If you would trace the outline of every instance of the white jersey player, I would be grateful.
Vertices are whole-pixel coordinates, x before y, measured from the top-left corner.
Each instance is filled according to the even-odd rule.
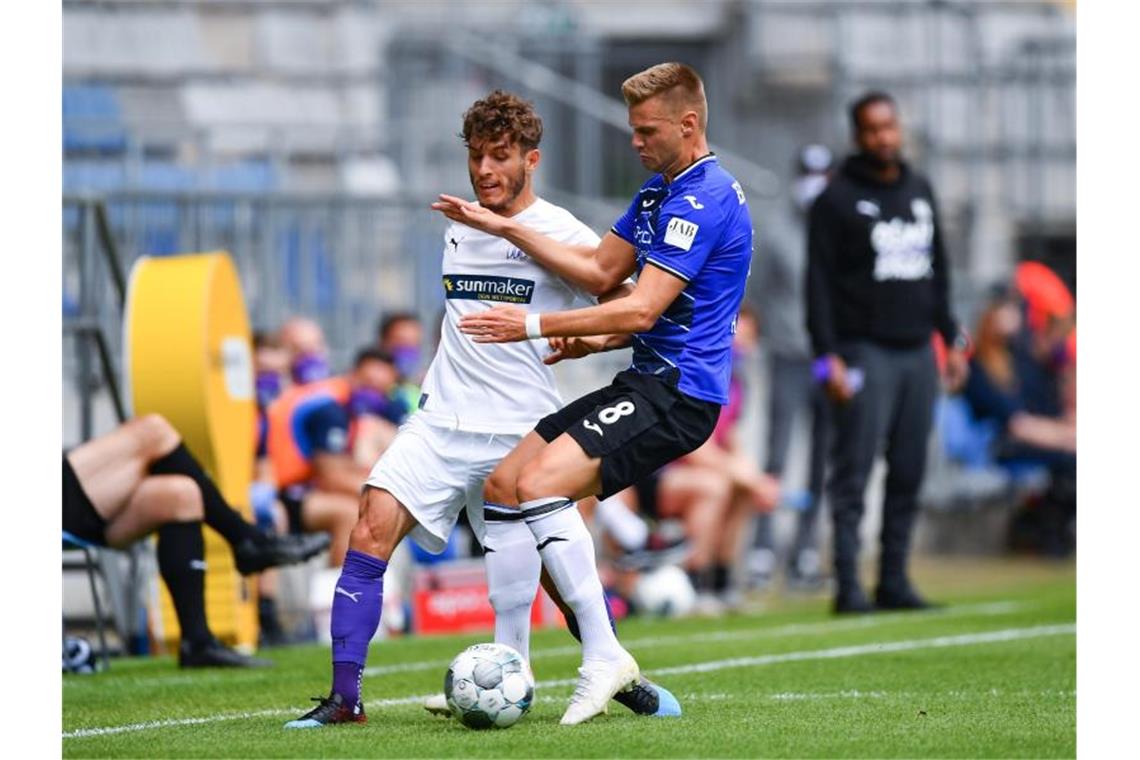
[[[514,646],[528,659],[529,614],[542,566],[534,542],[516,546],[499,545],[484,524],[484,481],[539,419],[562,406],[550,368],[542,362],[550,350],[547,339],[489,346],[477,345],[457,328],[460,317],[501,304],[517,304],[536,311],[562,311],[589,294],[545,269],[503,239],[454,223],[445,231],[442,276],[446,308],[439,347],[425,378],[419,410],[410,417],[372,471],[362,492],[360,514],[333,598],[331,625],[333,676],[330,696],[317,698],[318,706],[285,727],[312,728],[366,720],[359,691],[369,643],[380,622],[384,573],[393,549],[407,534],[432,553],[443,550],[461,509],[467,508],[472,528],[485,547],[491,601],[496,613],[496,640]],[[498,90],[472,105],[463,118],[471,181],[480,205],[566,243],[595,246],[599,237],[567,211],[534,196],[531,180],[540,158],[541,121],[529,102]],[[647,683],[627,694],[622,702],[641,714],[680,714],[673,696]]]
[[[476,537],[484,544],[483,485],[487,476],[541,418],[562,406],[552,370],[542,361],[550,351],[547,339],[485,347],[474,343],[458,330],[459,317],[506,302],[539,311],[566,309],[577,300],[595,298],[536,263],[501,238],[455,223],[445,231],[442,273],[445,308],[439,345],[423,382],[419,411],[413,414],[371,472],[366,485],[391,492],[417,521],[409,535],[429,552],[443,551],[460,510],[465,506]],[[566,243],[596,245],[600,237],[566,210],[538,198],[513,218]]]

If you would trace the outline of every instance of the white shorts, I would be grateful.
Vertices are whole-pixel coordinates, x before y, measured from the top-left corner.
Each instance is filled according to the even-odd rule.
[[[396,437],[374,466],[365,485],[386,490],[408,509],[419,524],[409,534],[422,547],[433,554],[443,552],[461,509],[466,506],[470,523],[477,539],[483,544],[485,533],[483,514],[483,489],[485,480],[499,463],[524,437],[518,434],[495,434],[466,432],[429,424],[417,413],[401,426]]]

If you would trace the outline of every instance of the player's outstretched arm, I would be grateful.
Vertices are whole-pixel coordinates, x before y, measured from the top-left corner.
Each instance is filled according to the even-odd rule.
[[[551,337],[548,341],[552,352],[543,359],[545,364],[552,365],[566,359],[577,359],[591,354],[623,348],[631,343],[631,337],[628,333],[580,337]],[[627,281],[610,291],[597,297],[600,304],[629,296],[634,290],[633,281]]]
[[[543,266],[594,295],[600,295],[615,288],[632,273],[635,267],[635,252],[632,245],[611,232],[606,234],[596,247],[562,243],[510,218],[501,216],[479,205],[454,196],[442,194],[431,206],[451,220],[507,240]]]
[[[559,337],[592,336],[643,332],[651,329],[659,317],[687,286],[686,281],[655,266],[649,265],[644,268],[632,293],[628,296],[584,309],[541,314],[538,318],[537,333],[527,334],[527,312],[517,307],[499,307],[463,317],[459,323],[460,330],[473,337],[474,342],[489,343],[510,342],[539,337]]]

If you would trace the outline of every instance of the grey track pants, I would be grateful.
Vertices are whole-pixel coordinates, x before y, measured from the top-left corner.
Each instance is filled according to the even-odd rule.
[[[912,348],[894,348],[863,341],[842,344],[839,352],[849,367],[862,368],[865,378],[863,387],[848,404],[834,404],[830,478],[828,484],[833,526],[835,572],[840,594],[857,584],[857,558],[859,550],[859,527],[864,511],[865,490],[877,453],[885,451],[888,471],[884,495],[879,576],[879,587],[896,588],[906,584],[907,559],[917,508],[917,496],[925,469],[927,445],[937,390],[936,371],[930,344]]]

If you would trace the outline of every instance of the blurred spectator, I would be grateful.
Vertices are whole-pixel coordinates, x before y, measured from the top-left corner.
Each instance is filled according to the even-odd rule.
[[[860,612],[874,610],[858,580],[859,529],[864,509],[864,493],[875,458],[885,439],[888,470],[884,496],[878,585],[874,605],[885,609],[916,609],[930,606],[914,589],[907,576],[907,564],[936,392],[936,372],[930,334],[937,329],[947,344],[947,385],[956,388],[966,375],[965,340],[949,309],[949,273],[931,184],[901,159],[902,133],[895,102],[887,93],[869,92],[851,104],[850,119],[857,152],[847,158],[809,213],[808,325],[821,379],[833,403],[833,436],[829,493],[834,528],[835,612]]]
[[[1072,524],[1076,508],[1076,417],[1068,413],[1062,398],[1062,379],[1067,373],[1067,359],[1058,359],[1058,351],[1065,356],[1067,334],[1060,331],[1050,336],[1053,318],[1039,323],[1037,330],[1023,331],[1022,305],[1014,292],[1000,286],[993,292],[990,304],[982,313],[977,328],[976,349],[964,395],[976,420],[994,422],[1000,427],[993,454],[999,463],[1012,468],[1038,464],[1049,468],[1050,488],[1033,507],[1034,513],[1029,519],[1036,523],[1037,549],[1050,556],[1066,556],[1073,548]],[[1028,519],[1019,515],[1015,520]]]
[[[275,334],[256,330],[253,336],[257,423],[257,436],[253,477],[250,486],[250,501],[256,523],[264,532],[281,534],[288,533],[288,520],[283,506],[276,496],[277,490],[267,452],[268,419],[267,412],[269,405],[280,395],[290,382],[289,374],[290,356]],[[288,637],[280,621],[277,604],[278,572],[268,571],[258,576],[258,601],[259,641],[264,647],[287,643]]]
[[[279,496],[286,509],[291,532],[328,531],[333,538],[329,564],[334,567],[342,564],[352,526],[356,523],[359,491],[383,442],[373,443],[368,451],[354,457],[360,435],[379,439],[381,430],[389,441],[409,411],[406,406],[390,397],[398,376],[389,356],[372,347],[358,352],[352,371],[345,375],[293,386],[270,404],[267,450]]]
[[[228,649],[215,638],[208,627],[205,608],[205,548],[201,528],[203,522],[215,530],[230,544],[238,571],[247,575],[278,565],[303,561],[325,549],[329,542],[327,536],[265,536],[228,505],[220,491],[183,444],[180,435],[164,417],[154,414],[129,421],[110,433],[86,442],[63,455],[62,529],[86,542],[121,549],[154,532],[158,535],[157,554],[159,571],[170,592],[181,631],[179,659],[180,667],[257,667],[272,664]]]
[[[419,402],[423,352],[423,326],[418,316],[410,312],[394,312],[383,315],[377,330],[377,343],[379,348],[391,355],[400,376],[395,395],[402,399],[409,409],[417,409]]]
[[[297,316],[288,319],[281,327],[278,336],[280,345],[288,352],[290,377],[294,383],[299,385],[323,380],[330,377],[332,373],[329,357],[329,352],[323,330],[315,321],[305,317]]]
[[[811,415],[807,496],[797,514],[795,535],[788,554],[786,576],[789,587],[814,588],[821,584],[817,529],[822,497],[826,458],[828,405],[821,387],[813,381],[811,347],[804,320],[805,307],[804,290],[807,261],[805,225],[807,210],[827,185],[832,165],[832,152],[823,145],[811,144],[799,149],[791,194],[794,222],[779,238],[768,238],[762,246],[758,274],[763,341],[767,351],[769,376],[769,402],[765,472],[780,480],[785,495],[790,490],[783,480],[793,428],[802,415]],[[767,585],[776,564],[770,514],[757,515],[752,548],[748,557],[749,582],[754,588]]]

